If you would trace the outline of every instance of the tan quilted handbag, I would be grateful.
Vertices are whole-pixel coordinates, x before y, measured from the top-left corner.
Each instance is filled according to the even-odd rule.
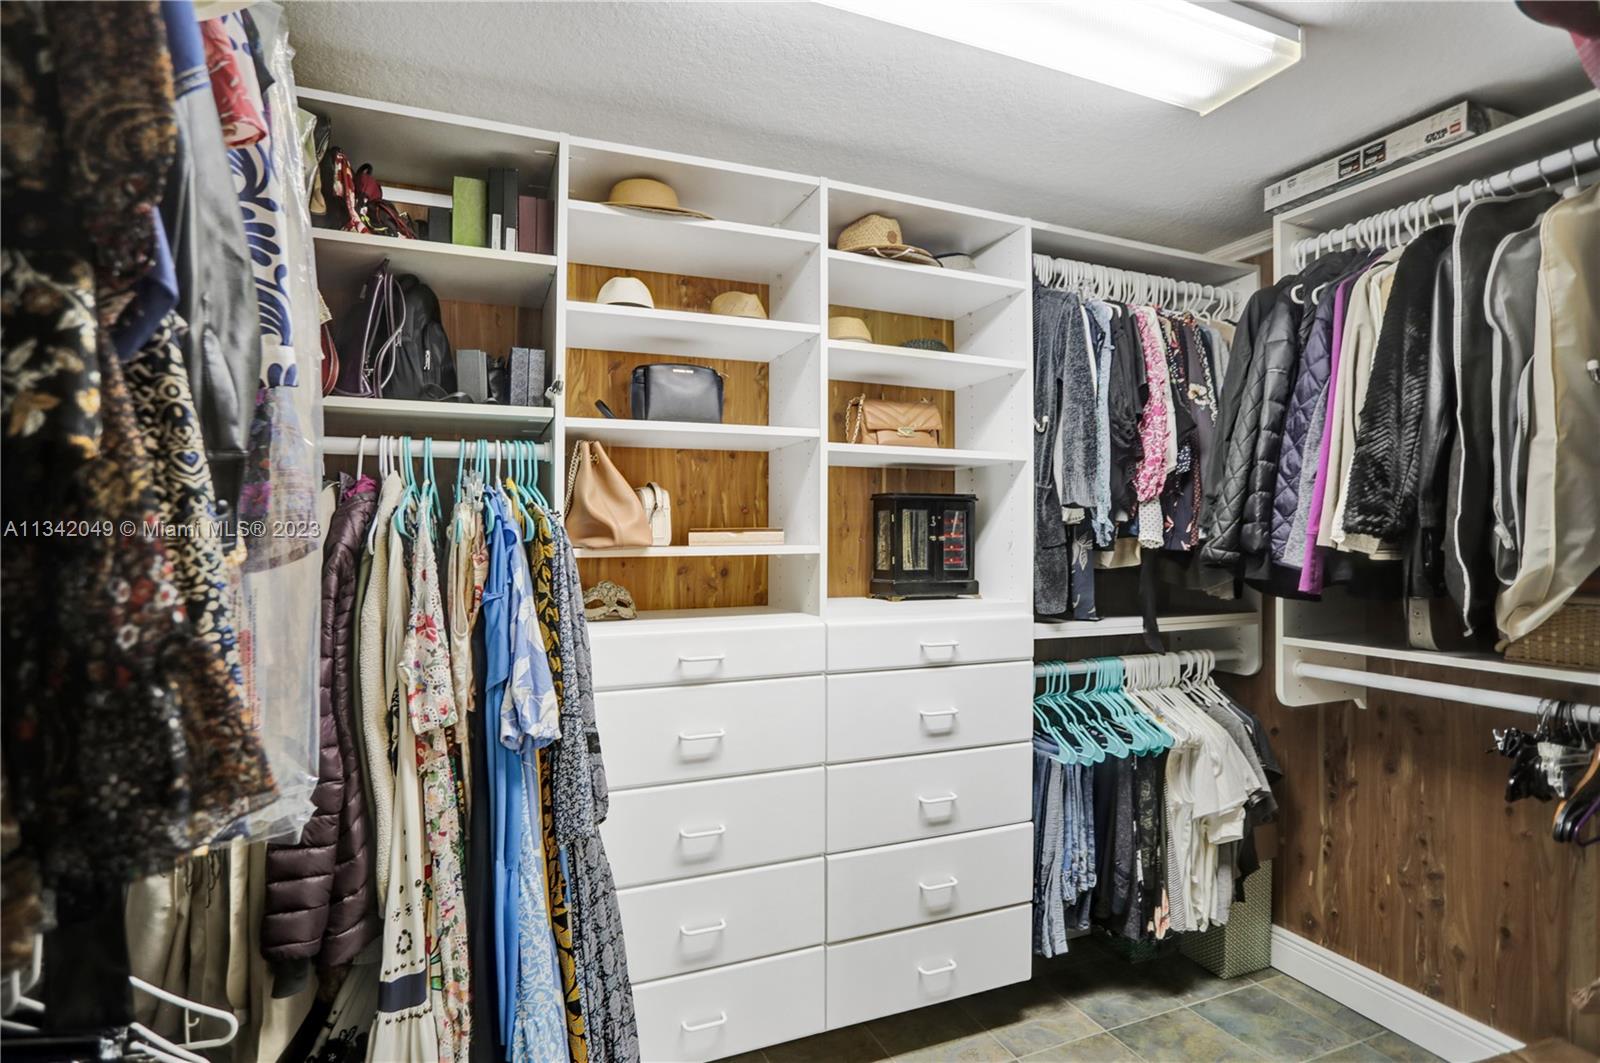
[[[845,416],[847,442],[879,445],[921,447],[939,447],[943,426],[939,408],[926,400],[915,402],[897,402],[879,399],[868,399],[864,394],[849,401]]]

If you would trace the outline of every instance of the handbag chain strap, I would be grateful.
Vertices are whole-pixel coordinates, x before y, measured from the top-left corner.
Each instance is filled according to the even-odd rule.
[[[846,443],[860,443],[864,437],[864,406],[866,399],[865,392],[856,398],[849,401],[846,411],[845,423]],[[852,422],[852,413],[855,414]]]
[[[585,448],[580,442],[574,450],[570,463],[564,499],[563,515],[569,512],[573,501],[573,491],[575,480]]]

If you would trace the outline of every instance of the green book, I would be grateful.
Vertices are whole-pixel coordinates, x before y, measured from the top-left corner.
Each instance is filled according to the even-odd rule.
[[[452,194],[453,205],[451,241],[455,244],[476,247],[487,247],[487,181],[459,176],[454,178]]]

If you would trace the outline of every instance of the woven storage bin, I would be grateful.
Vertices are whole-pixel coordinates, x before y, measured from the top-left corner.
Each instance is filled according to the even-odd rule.
[[[1245,899],[1232,904],[1228,923],[1201,933],[1187,933],[1179,936],[1181,952],[1221,978],[1232,978],[1262,970],[1271,965],[1271,891],[1272,863],[1269,859],[1245,881]]]
[[[1508,645],[1505,655],[1507,660],[1578,667],[1600,668],[1600,596],[1574,595],[1536,630]]]

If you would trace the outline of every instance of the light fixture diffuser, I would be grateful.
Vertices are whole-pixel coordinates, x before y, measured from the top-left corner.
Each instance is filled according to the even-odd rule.
[[[1303,56],[1300,27],[1229,2],[1192,2],[1188,0],[1054,0],[978,2],[955,0],[818,0],[829,6],[1027,62],[1206,114],[1294,64]]]

